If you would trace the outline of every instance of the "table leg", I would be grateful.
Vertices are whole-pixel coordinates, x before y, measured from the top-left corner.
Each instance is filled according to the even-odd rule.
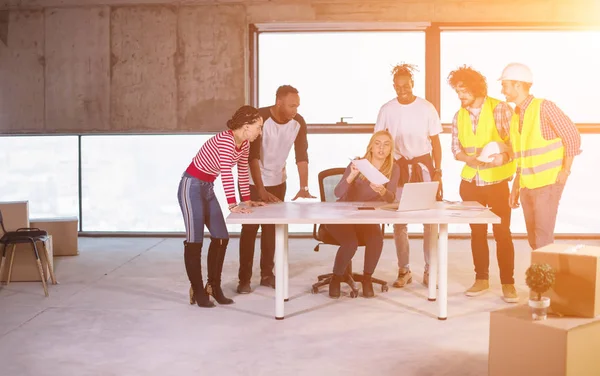
[[[438,244],[439,252],[439,296],[439,311],[438,320],[446,320],[447,316],[448,272],[448,224],[439,224],[439,240]]]
[[[285,266],[286,260],[285,253],[285,232],[287,226],[283,224],[275,224],[275,277],[276,281],[275,292],[275,318],[278,320],[284,320],[284,306],[285,282],[284,284],[285,276]]]
[[[438,266],[438,224],[430,224],[430,236],[429,243],[431,248],[430,251],[429,282],[428,283],[428,301],[435,301],[437,296]]]
[[[284,260],[284,301],[288,302],[289,298],[289,263],[288,259],[289,249],[288,230],[289,226],[286,224],[284,227],[284,250],[283,254]]]

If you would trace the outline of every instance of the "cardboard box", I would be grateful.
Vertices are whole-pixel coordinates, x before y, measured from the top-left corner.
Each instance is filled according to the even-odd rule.
[[[25,282],[36,281],[41,282],[33,250],[31,244],[18,244],[15,248],[15,252],[11,278],[11,282]],[[45,280],[48,281],[50,275],[47,267],[53,268],[53,255],[52,236],[49,236],[45,243],[47,251],[49,256],[49,260],[46,259],[39,242],[36,244],[42,265]],[[0,281],[5,282],[7,281],[11,255],[10,249],[13,246],[9,246],[6,257],[4,269],[0,277]]]
[[[29,218],[28,201],[16,201],[14,202],[0,202],[0,210],[2,213],[3,221],[6,231],[14,231],[20,228],[29,227]],[[0,230],[1,233],[1,227]]]
[[[552,244],[533,251],[531,258],[531,263],[547,263],[556,270],[556,280],[554,286],[544,296],[550,297],[552,311],[563,315],[594,318],[600,314],[600,247],[582,245]]]
[[[53,248],[54,256],[69,256],[78,255],[78,221],[77,217],[66,217],[62,218],[36,219],[31,219],[30,222],[31,227],[36,227],[46,231],[53,237]]]
[[[559,318],[549,316],[547,320],[539,321],[532,321],[530,307],[523,305],[491,312],[490,323],[489,376],[595,376],[600,375],[600,318]]]

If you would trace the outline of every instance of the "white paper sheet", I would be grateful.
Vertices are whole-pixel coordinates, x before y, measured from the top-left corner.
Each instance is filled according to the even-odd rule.
[[[445,208],[445,209],[450,210],[471,211],[483,211],[490,210],[486,207],[478,207],[472,206],[462,205],[458,204],[460,205],[451,205]]]
[[[453,202],[445,201],[446,204],[443,209],[457,211],[455,210],[466,211],[485,211],[490,209],[481,205],[475,202]]]
[[[356,159],[352,161],[357,169],[364,175],[368,181],[375,184],[384,185],[390,180],[386,177],[366,159]]]

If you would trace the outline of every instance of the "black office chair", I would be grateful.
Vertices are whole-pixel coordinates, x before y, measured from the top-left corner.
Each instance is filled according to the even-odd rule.
[[[332,168],[320,172],[318,176],[321,202],[331,202],[336,201],[334,190],[345,172],[345,168]],[[320,242],[315,246],[314,251],[318,252],[321,244],[334,245],[339,246],[339,243],[331,236],[323,225],[314,225],[313,230],[313,238]],[[349,263],[344,275],[344,282],[350,286],[351,290],[350,296],[354,298],[358,296],[359,291],[354,282],[362,282],[364,275],[352,272],[352,262]],[[323,274],[318,276],[318,282],[312,285],[312,293],[317,295],[320,287],[329,285],[334,273]],[[376,278],[372,278],[373,284],[381,284],[381,292],[387,292],[389,288],[387,282]],[[359,242],[360,247],[365,245]],[[384,225],[382,225],[382,233],[384,230]]]
[[[47,239],[48,235],[46,231],[35,228],[20,228],[15,231],[9,231],[7,232],[4,226],[2,214],[0,210],[0,227],[2,230],[2,236],[0,239],[0,243],[3,247],[2,252],[2,256],[0,264],[0,276],[2,276],[6,258],[8,245],[12,245],[11,252],[12,250],[7,279],[7,286],[10,282],[15,252],[16,252],[16,245],[19,244],[31,243],[36,260],[38,270],[41,278],[44,291],[46,298],[48,295],[48,291],[44,274],[37,247],[36,242],[40,242],[42,245],[42,250],[48,263],[50,263],[49,256],[44,243]],[[52,283],[57,284],[51,265],[48,265],[48,268]]]

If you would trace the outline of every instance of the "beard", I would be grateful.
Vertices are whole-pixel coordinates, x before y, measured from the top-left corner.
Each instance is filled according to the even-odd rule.
[[[461,100],[461,107],[466,108],[467,108],[473,104],[474,100],[469,100],[465,101]]]

